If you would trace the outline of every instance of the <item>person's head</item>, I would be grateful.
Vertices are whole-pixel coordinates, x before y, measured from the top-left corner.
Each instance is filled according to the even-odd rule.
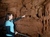
[[[7,13],[6,18],[6,20],[12,20],[13,18],[13,14],[11,13]]]

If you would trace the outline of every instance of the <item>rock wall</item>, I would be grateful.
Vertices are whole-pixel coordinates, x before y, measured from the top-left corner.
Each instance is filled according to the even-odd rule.
[[[18,17],[24,15],[26,15],[26,17],[16,22],[15,21],[16,29],[17,31],[30,36],[31,37],[50,37],[50,32],[49,34],[50,30],[49,23],[50,25],[49,20],[50,22],[50,0],[1,0],[0,5],[0,10],[1,14],[0,12],[0,17],[5,16],[8,11],[11,11],[14,15],[14,17]],[[5,18],[1,19],[3,23],[4,21],[3,22],[4,19]]]

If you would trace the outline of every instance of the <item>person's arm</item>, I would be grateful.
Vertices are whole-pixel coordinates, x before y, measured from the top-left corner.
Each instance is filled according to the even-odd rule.
[[[22,16],[14,19],[13,18],[14,22],[15,22],[25,17],[25,15]]]

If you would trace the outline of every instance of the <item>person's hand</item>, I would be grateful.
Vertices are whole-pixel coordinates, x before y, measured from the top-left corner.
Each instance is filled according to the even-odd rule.
[[[24,18],[26,16],[24,15],[21,17]]]
[[[17,32],[15,32],[15,35],[19,33]]]

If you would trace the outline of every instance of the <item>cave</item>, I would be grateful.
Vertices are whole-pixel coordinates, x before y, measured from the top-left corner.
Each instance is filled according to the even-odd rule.
[[[4,26],[5,18],[7,13],[11,13],[15,16],[13,17],[16,18],[23,15],[26,15],[26,17],[22,19],[20,19],[20,20],[15,22],[16,30],[20,33],[21,33],[30,37],[50,37],[50,0],[0,0],[0,37],[4,37],[5,35],[5,31]],[[23,36],[19,35],[15,35],[15,37],[25,37]]]

